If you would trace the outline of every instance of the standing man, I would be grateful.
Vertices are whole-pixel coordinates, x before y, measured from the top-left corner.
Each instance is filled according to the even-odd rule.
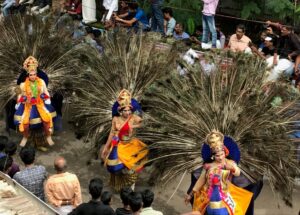
[[[45,193],[49,203],[54,206],[57,211],[62,215],[66,215],[79,205],[82,201],[81,194],[81,190],[79,181],[76,175],[68,172],[66,172],[66,160],[62,157],[57,157],[54,162],[54,167],[57,173],[51,176],[50,176],[46,183],[45,188]]]
[[[104,215],[115,215],[115,213],[111,207],[107,205],[104,205],[100,200],[100,198],[102,193],[103,185],[103,181],[99,178],[95,178],[90,181],[89,186],[89,192],[92,198],[88,203],[84,203],[80,205],[69,214],[70,215],[95,215],[99,214]]]
[[[142,192],[143,207],[141,211],[140,215],[163,215],[163,213],[159,211],[153,209],[151,206],[154,200],[154,194],[151,190],[147,189]]]
[[[152,13],[151,30],[156,32],[160,32],[160,33],[164,34],[164,18],[162,10],[163,0],[150,0]]]
[[[20,157],[25,166],[25,169],[16,173],[13,178],[15,180],[32,193],[39,198],[44,201],[44,181],[45,181],[47,177],[47,173],[45,167],[40,165],[35,165],[35,149],[32,147],[26,147],[21,149],[20,153]]]
[[[216,9],[218,5],[219,0],[202,0],[204,4],[203,7],[202,14],[202,18],[203,34],[202,41],[203,43],[207,43],[209,42],[209,38],[208,37],[210,32],[212,36],[212,48],[216,48],[217,34],[214,17],[215,15]]]

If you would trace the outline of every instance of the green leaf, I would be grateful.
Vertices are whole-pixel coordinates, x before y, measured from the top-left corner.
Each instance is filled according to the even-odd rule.
[[[189,19],[188,17],[187,24],[187,30],[190,35],[192,35],[194,33],[195,29],[195,24],[194,19],[190,17]]]
[[[249,18],[251,15],[255,14],[259,14],[261,11],[257,4],[255,2],[251,1],[249,2],[247,2],[243,7],[241,13],[241,17],[245,19]]]

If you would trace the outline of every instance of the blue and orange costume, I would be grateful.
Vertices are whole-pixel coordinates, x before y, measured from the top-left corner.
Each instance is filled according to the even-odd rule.
[[[105,162],[108,170],[111,174],[111,179],[110,183],[115,189],[119,191],[122,187],[129,186],[133,185],[137,178],[137,173],[142,170],[143,167],[147,160],[147,156],[148,152],[147,145],[138,139],[133,136],[132,130],[130,127],[131,123],[137,116],[134,114],[141,114],[141,109],[139,103],[135,99],[131,99],[130,93],[126,90],[122,90],[119,95],[118,100],[114,105],[112,109],[113,116],[118,118],[118,113],[122,108],[126,107],[130,107],[133,114],[129,116],[122,126],[113,134],[110,145],[109,152],[108,156]]]
[[[45,82],[41,78],[37,77],[32,82],[27,76],[25,82],[21,83],[20,86],[21,93],[17,102],[17,106],[16,111],[14,117],[14,123],[19,126],[19,131],[22,132],[24,137],[28,139],[29,133],[29,129],[34,128],[38,128],[43,126],[46,136],[50,136],[53,126],[53,118],[57,115],[54,109],[50,103],[50,98],[46,86]],[[24,69],[29,73],[36,72],[38,64],[37,60],[31,56],[25,60],[24,65]]]
[[[229,137],[225,137],[219,132],[214,131],[208,135],[207,142],[203,145],[202,152],[202,156],[205,163],[201,175],[193,189],[194,200],[193,211],[200,211],[201,214],[214,215],[244,215],[246,212],[252,196],[252,193],[236,186],[231,183],[231,179],[234,173],[240,171],[236,164],[236,163],[240,158],[240,154],[237,144]],[[230,156],[233,160],[224,158],[223,163],[221,164],[213,161],[214,154],[224,151],[225,156]],[[227,166],[232,167],[229,170]]]

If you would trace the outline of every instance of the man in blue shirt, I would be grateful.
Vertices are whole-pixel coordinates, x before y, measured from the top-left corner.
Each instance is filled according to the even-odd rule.
[[[129,27],[133,27],[137,29],[141,29],[144,31],[148,31],[150,28],[149,23],[147,17],[144,12],[141,8],[139,8],[137,3],[130,3],[128,4],[129,12],[124,14],[123,14],[119,16],[115,16],[116,21],[117,21],[124,24],[125,26]],[[135,14],[132,19],[127,20],[123,19],[129,16],[133,16],[131,15]]]

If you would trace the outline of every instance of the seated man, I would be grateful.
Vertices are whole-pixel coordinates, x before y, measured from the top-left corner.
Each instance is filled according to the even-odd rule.
[[[145,12],[140,8],[139,8],[137,3],[128,3],[129,12],[118,16],[116,15],[114,16],[116,21],[120,22],[124,26],[128,27],[132,27],[136,30],[150,31],[150,26],[146,14],[145,16]],[[132,18],[128,20],[122,18],[125,18],[129,16],[133,16],[131,15],[134,14],[136,15]]]
[[[251,52],[251,50],[249,46],[249,43],[251,43],[251,39],[245,35],[245,26],[240,24],[236,28],[236,34],[233,34],[230,38],[228,46],[233,52],[243,52],[247,53]]]
[[[68,2],[65,8],[65,12],[70,15],[73,19],[81,19],[82,17],[82,1],[80,0],[72,0]]]
[[[175,26],[175,30],[173,34],[174,39],[176,40],[180,40],[189,39],[190,37],[188,33],[187,35],[187,33],[183,31],[183,27],[182,23],[177,23]]]
[[[277,49],[276,50],[277,39],[275,35],[266,35],[266,37],[264,39],[264,44],[262,50],[255,48],[257,47],[251,46],[252,52],[256,54],[263,59],[264,59],[267,61],[268,67],[272,67],[273,65],[277,65],[278,62]]]
[[[282,26],[278,24],[274,23],[268,21],[267,23],[268,25],[272,25],[278,27],[281,31],[281,35],[278,40],[277,49],[277,53],[278,51],[279,58],[277,66],[273,69],[272,73],[273,75],[271,79],[270,77],[270,81],[274,81],[277,80],[280,75],[280,74],[284,73],[289,76],[290,76],[295,72],[296,74],[299,73],[300,55],[300,41],[298,36],[292,32],[292,27],[288,26]]]

